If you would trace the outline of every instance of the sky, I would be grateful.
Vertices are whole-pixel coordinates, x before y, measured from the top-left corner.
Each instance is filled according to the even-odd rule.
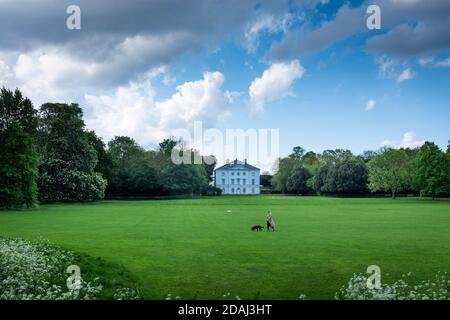
[[[12,89],[17,87],[38,106],[46,102],[74,102],[82,106],[86,124],[107,142],[116,135],[128,135],[147,148],[156,148],[158,143],[181,129],[193,130],[194,123],[201,121],[203,129],[216,128],[224,133],[226,129],[279,129],[279,156],[287,156],[296,145],[317,152],[336,148],[349,149],[356,154],[386,146],[395,147],[418,147],[428,139],[445,149],[450,136],[450,0],[375,0],[369,1],[295,0],[259,1],[226,0],[154,0],[146,1],[0,0],[0,85]],[[378,5],[381,11],[381,30],[367,29],[368,5]],[[81,30],[68,30],[66,23],[72,12],[65,12],[70,5],[78,5],[81,13]],[[271,169],[266,162],[262,167]]]

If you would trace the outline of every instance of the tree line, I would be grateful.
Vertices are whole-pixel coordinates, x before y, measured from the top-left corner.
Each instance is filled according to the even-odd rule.
[[[275,191],[284,193],[305,194],[361,194],[381,192],[391,194],[394,199],[399,192],[411,192],[434,198],[438,195],[450,193],[450,141],[445,153],[434,142],[426,142],[419,148],[412,149],[408,148],[395,149],[391,148],[383,148],[377,151],[366,151],[361,155],[354,155],[351,151],[339,149],[333,150],[327,150],[320,154],[312,152],[306,152],[302,147],[295,147],[289,156],[278,160],[276,172],[271,179],[271,183]]]
[[[195,150],[185,150],[173,137],[160,142],[158,150],[146,150],[130,137],[117,136],[106,144],[94,132],[86,129],[82,109],[76,104],[46,103],[36,110],[31,101],[18,90],[12,91],[2,88],[0,94],[0,207],[11,207],[32,206],[38,203],[89,201],[105,198],[122,198],[198,194],[213,195],[220,194],[220,190],[210,185],[216,161],[190,165],[176,165],[171,160],[172,151],[190,152],[191,156],[199,156]],[[327,150],[320,154],[296,146],[289,156],[278,160],[276,172],[270,180],[270,175],[262,175],[261,184],[265,187],[272,186],[276,192],[300,194],[362,194],[370,192],[390,192],[394,198],[399,192],[412,192],[433,197],[450,192],[450,143],[445,153],[433,142],[427,142],[418,149],[392,149],[386,148],[376,151],[367,151],[357,156],[347,149]]]
[[[46,103],[36,110],[31,101],[18,90],[12,91],[2,88],[0,94],[0,207],[30,207],[38,203],[88,201],[105,198],[140,197],[195,194],[215,194],[220,192],[209,185],[215,164],[175,165],[171,160],[172,150],[195,153],[195,150],[183,150],[176,140],[171,138],[161,142],[157,150],[146,150],[140,146],[131,137],[117,136],[106,144],[94,132],[86,129],[82,109],[76,104]]]

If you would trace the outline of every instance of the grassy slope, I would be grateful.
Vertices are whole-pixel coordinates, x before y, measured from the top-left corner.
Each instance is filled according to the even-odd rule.
[[[302,292],[309,298],[332,298],[339,287],[347,282],[353,272],[364,272],[368,265],[377,264],[382,268],[382,281],[399,278],[402,273],[412,271],[421,279],[431,278],[437,271],[450,271],[450,201],[436,201],[417,199],[342,199],[311,197],[265,197],[224,197],[169,201],[102,202],[91,204],[49,205],[36,210],[0,212],[0,236],[20,237],[32,240],[42,236],[62,246],[124,267],[134,275],[145,298],[162,299],[169,293],[186,298],[218,298],[226,292],[245,298],[294,299]],[[278,230],[273,233],[248,231],[253,224],[264,224],[265,213],[269,208],[273,211]],[[114,271],[103,276],[112,278]]]

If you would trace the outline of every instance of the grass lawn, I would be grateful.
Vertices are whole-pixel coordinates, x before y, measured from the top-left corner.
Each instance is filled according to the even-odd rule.
[[[36,210],[0,211],[0,237],[19,237],[32,240],[43,237],[60,246],[88,256],[91,261],[99,260],[131,274],[146,299],[164,299],[168,293],[191,299],[217,299],[227,292],[245,299],[296,299],[302,292],[309,299],[332,299],[336,291],[345,284],[354,272],[365,273],[367,266],[374,264],[381,266],[382,281],[390,282],[411,271],[420,279],[430,279],[439,271],[450,271],[450,200],[409,199],[346,199],[315,197],[252,196],[232,197],[223,196],[198,199],[161,201],[104,201],[91,204],[66,204],[44,205]],[[250,228],[256,224],[264,224],[267,209],[272,210],[277,227],[277,232],[251,232]],[[114,270],[103,270],[100,276],[106,278],[121,277],[122,271],[116,274]]]

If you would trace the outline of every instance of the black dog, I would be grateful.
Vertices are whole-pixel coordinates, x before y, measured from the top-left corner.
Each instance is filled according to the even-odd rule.
[[[251,230],[254,231],[262,231],[263,227],[260,225],[256,225],[252,227]]]

